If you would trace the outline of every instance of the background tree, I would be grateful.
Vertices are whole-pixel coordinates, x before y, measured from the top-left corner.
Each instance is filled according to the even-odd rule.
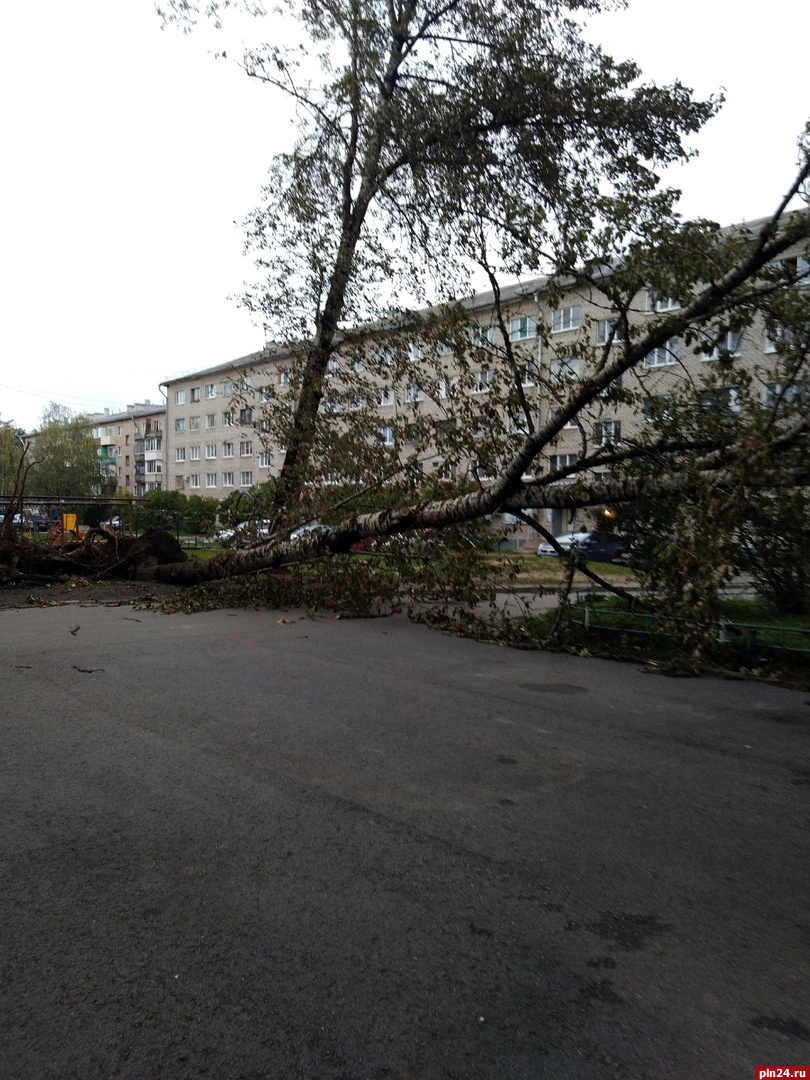
[[[67,407],[52,403],[43,411],[38,430],[33,438],[33,455],[38,459],[28,481],[28,493],[36,497],[66,499],[90,496],[97,493],[103,479],[96,444],[92,436],[89,423],[84,416],[75,414]]]

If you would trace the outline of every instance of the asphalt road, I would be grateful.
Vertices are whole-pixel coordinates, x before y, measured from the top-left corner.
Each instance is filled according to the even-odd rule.
[[[0,1076],[5,1080],[568,1080],[753,1080],[755,1066],[810,1066],[810,870],[809,847],[810,711],[807,695],[752,683],[666,678],[609,662],[503,649],[447,637],[397,618],[350,622],[265,612],[217,612],[193,616],[76,606],[0,612],[0,800],[3,809],[0,983]]]

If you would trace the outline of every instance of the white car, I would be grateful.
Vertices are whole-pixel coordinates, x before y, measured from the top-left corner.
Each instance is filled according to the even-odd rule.
[[[269,519],[262,520],[250,520],[241,523],[234,528],[227,528],[218,530],[215,535],[215,539],[221,543],[226,543],[232,546],[242,545],[268,539],[271,534],[271,523]]]
[[[609,562],[626,546],[626,541],[615,533],[578,531],[564,534],[555,538],[558,545],[567,553],[573,545],[578,547],[584,556],[592,561]],[[557,556],[559,552],[547,541],[539,545],[536,551],[537,555],[543,557]]]

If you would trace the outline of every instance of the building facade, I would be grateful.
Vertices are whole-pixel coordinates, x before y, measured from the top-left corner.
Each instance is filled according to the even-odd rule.
[[[464,304],[465,316],[443,332],[440,313],[427,311],[420,326],[373,328],[337,346],[329,369],[323,411],[347,427],[355,414],[372,415],[365,434],[425,474],[456,478],[464,474],[485,484],[515,443],[569,406],[583,380],[603,370],[627,343],[680,308],[682,301],[642,287],[620,313],[612,305],[609,266],[602,278],[561,289],[542,278],[503,290],[497,301],[492,293],[479,293]],[[285,453],[267,416],[291,406],[295,396],[295,358],[273,345],[237,360],[168,380],[164,440],[164,484],[167,488],[221,499],[237,491],[250,491],[278,473]],[[562,425],[534,470],[566,480],[566,471],[602,447],[632,442],[660,418],[663,403],[691,392],[717,412],[732,413],[739,407],[744,388],[723,382],[724,371],[745,371],[745,393],[767,405],[779,387],[778,340],[760,319],[719,334],[667,340]],[[570,511],[547,511],[546,523],[555,534],[575,524]],[[807,253],[792,256],[791,274],[806,283],[810,270]]]
[[[91,414],[87,417],[93,438],[96,442],[101,469],[101,493],[111,494],[117,490],[126,491],[137,496],[162,487],[164,475],[163,429],[167,410],[163,404],[153,404],[148,400],[130,405],[122,412],[113,412],[106,408],[103,413]]]

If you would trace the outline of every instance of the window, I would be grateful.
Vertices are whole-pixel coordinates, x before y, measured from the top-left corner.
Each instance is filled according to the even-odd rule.
[[[200,446],[194,446],[190,448],[190,460],[195,461],[200,459]]]
[[[576,454],[559,454],[557,455],[552,455],[549,460],[549,464],[551,472],[557,472],[575,466],[578,459]]]
[[[259,455],[259,468],[270,468],[272,464],[272,454],[266,451],[262,451]]]
[[[438,355],[442,356],[451,355],[453,352],[453,345],[445,341],[440,341],[437,347]]]
[[[185,390],[179,390],[175,392],[175,403],[178,405],[184,405],[186,400]]]
[[[708,361],[715,360],[723,356],[739,356],[742,333],[738,331],[726,331],[719,335],[705,337],[702,347],[702,359]]]
[[[806,404],[810,398],[807,385],[800,383],[772,383],[764,385],[762,398],[763,404],[769,408],[774,408],[781,403],[788,404]]]
[[[383,444],[386,446],[394,446],[394,432],[392,426],[386,426],[378,429],[378,436]]]
[[[671,420],[673,413],[673,403],[671,397],[666,395],[647,397],[642,403],[642,416],[645,422],[650,423],[656,423]]]
[[[130,456],[126,454],[125,459],[125,466],[129,468],[130,462]]]
[[[153,460],[149,460],[145,462],[146,468],[146,473],[162,473],[162,462]]]
[[[232,396],[236,389],[235,383],[227,379],[223,384],[223,392],[224,396]]]
[[[205,449],[205,453],[206,459],[215,459],[217,456],[217,448],[216,444],[207,444]]]
[[[535,412],[530,413],[529,419],[521,410],[514,413],[510,413],[507,418],[507,430],[510,435],[525,435],[535,431],[539,428],[539,414]]]
[[[365,395],[361,394],[354,394],[350,401],[349,406],[352,411],[357,411],[363,409],[367,404]]]
[[[495,340],[495,327],[491,326],[488,327],[478,326],[473,328],[472,333],[472,343],[475,348],[484,348],[493,345]]]
[[[215,488],[217,485],[217,473],[206,473],[206,488]]]
[[[678,354],[678,339],[672,337],[665,344],[654,349],[644,357],[644,366],[648,368],[667,366],[677,363]]]
[[[175,433],[185,433],[185,418],[177,418],[175,421]]]
[[[560,430],[577,429],[578,425],[574,419],[570,419],[565,422]],[[551,408],[549,411],[549,420],[555,420],[561,410],[557,408]]]
[[[609,343],[621,343],[625,341],[624,329],[616,320],[608,319],[597,321],[596,328],[596,344],[603,347]]]
[[[423,356],[423,348],[421,342],[411,342],[408,347],[408,362],[415,363],[421,360]]]
[[[604,445],[616,442],[621,438],[621,421],[604,421],[594,424],[594,437],[597,445]]]
[[[228,427],[233,426],[233,411],[224,411],[222,414],[222,421],[223,427]]]
[[[184,489],[184,478],[180,475],[175,475],[175,485],[176,489]]]
[[[211,429],[216,427],[216,414],[207,414],[206,419],[206,428]]]
[[[205,395],[206,399],[214,399],[216,396],[216,383],[205,384]]]
[[[522,365],[518,370],[518,376],[520,380],[520,385],[524,388],[529,388],[536,385],[538,377],[538,373],[534,365]]]
[[[195,431],[200,429],[201,425],[201,416],[191,416],[190,421],[189,427],[191,431]]]
[[[252,440],[244,440],[240,442],[240,456],[244,457],[248,456],[252,456],[253,452]]]
[[[472,393],[481,393],[489,391],[494,380],[494,372],[487,369],[483,369],[473,373]]]
[[[239,413],[239,421],[240,425],[248,425],[252,424],[252,414],[253,410],[250,408],[242,408]]]
[[[223,457],[233,457],[234,451],[234,444],[231,442],[223,442]]]
[[[199,474],[192,474],[190,477],[190,488],[200,488],[200,478]]]
[[[176,454],[175,458],[176,462],[184,462],[186,458],[186,453],[185,448],[181,447],[176,447]]]
[[[680,301],[674,298],[662,296],[654,291],[650,290],[647,295],[647,312],[663,312],[680,309],[681,305]]]
[[[552,319],[552,331],[556,333],[558,332],[567,331],[579,328],[581,324],[581,305],[571,305],[556,309],[553,314]]]
[[[225,471],[222,475],[222,483],[223,487],[234,487],[234,473]]]
[[[248,487],[252,485],[252,471],[248,470],[240,472],[240,484],[244,487]]]
[[[129,446],[130,444],[130,435],[126,435],[125,438],[125,445]]]
[[[195,387],[190,390],[190,400],[193,404],[200,401],[200,387]]]
[[[407,386],[406,393],[406,401],[410,403],[414,403],[422,401],[424,398],[424,391],[416,384],[411,384]]]
[[[700,394],[698,404],[701,411],[721,416],[737,415],[740,411],[739,389],[735,387],[728,387],[715,390],[704,391]]]
[[[280,386],[285,387],[290,387],[292,380],[292,373],[290,369],[286,368],[284,369],[280,369],[277,374],[277,379]]]
[[[551,363],[551,375],[553,379],[560,381],[579,378],[581,370],[581,359],[576,357],[555,357]]]
[[[534,317],[528,316],[520,316],[510,320],[510,341],[514,342],[534,338],[536,334],[536,321]]]
[[[468,465],[468,475],[479,481],[486,481],[493,478],[489,467],[483,462],[474,458]]]
[[[383,407],[392,406],[395,402],[395,398],[393,390],[389,388],[380,388],[377,392],[377,401],[379,406]]]
[[[765,338],[764,351],[767,353],[773,353],[777,352],[780,345],[789,347],[799,342],[799,335],[797,331],[793,329],[781,326],[776,326],[765,331]]]

